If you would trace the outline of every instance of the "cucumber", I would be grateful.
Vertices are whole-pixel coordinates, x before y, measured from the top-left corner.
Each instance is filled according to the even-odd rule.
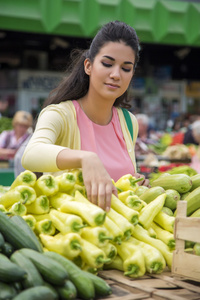
[[[77,295],[77,290],[75,286],[70,280],[66,280],[63,286],[59,287],[60,286],[56,287],[55,288],[59,296],[59,299],[64,300],[76,299]]]
[[[62,264],[68,272],[69,278],[75,286],[77,290],[78,296],[82,299],[86,300],[90,300],[95,298],[95,292],[94,285],[92,281],[89,277],[86,277],[82,270],[71,261],[59,254],[51,251],[47,251],[49,252],[44,252],[44,255],[51,258],[56,261]]]
[[[2,248],[2,253],[4,254],[8,257],[10,257],[10,256],[15,250],[12,244],[11,244],[7,242],[5,242]]]
[[[50,288],[46,286],[36,286],[38,287],[33,287],[25,290],[21,292],[16,296],[11,300],[57,300],[56,296]]]
[[[172,189],[167,189],[165,192],[167,196],[166,197],[165,201],[164,206],[170,208],[171,210],[175,210],[177,206],[177,201],[181,200],[180,199],[180,195],[176,190]]]
[[[1,251],[3,246],[5,242],[5,240],[1,232],[0,233],[0,251]]]
[[[11,217],[11,221],[18,226],[28,234],[35,244],[38,250],[38,251],[42,253],[43,252],[43,248],[41,243],[40,242],[38,238],[34,232],[23,218],[20,216],[19,216],[16,215]]]
[[[192,187],[191,187],[190,191],[192,191],[198,187],[200,187],[200,175],[198,172],[198,174],[191,176],[192,183]]]
[[[11,285],[6,283],[0,282],[0,300],[8,300],[13,299],[13,296],[14,298],[17,294],[17,292],[15,288]]]
[[[41,275],[35,266],[30,259],[23,255],[18,251],[16,251],[11,255],[10,260],[13,262],[24,270],[26,271],[27,275],[25,279],[21,282],[24,289],[25,289],[36,286],[42,286],[44,283],[43,279]]]
[[[200,208],[200,187],[199,187],[195,189],[190,193],[189,194],[189,195],[183,200],[187,202],[187,216],[189,216],[194,213],[194,212]]]
[[[164,188],[163,188],[159,186],[155,186],[157,187],[152,187],[147,190],[141,195],[140,194],[139,198],[144,201],[148,204],[155,199],[160,195],[164,193],[165,192]]]
[[[92,281],[94,285],[95,290],[95,294],[98,296],[107,296],[112,294],[112,290],[109,284],[103,279],[97,275],[93,274],[89,272],[83,271],[86,277],[89,277]]]
[[[11,262],[9,258],[8,258],[3,254],[0,253],[0,281],[1,281],[5,283],[9,283],[17,281],[21,281],[25,278],[27,274],[26,273],[22,268],[17,266],[15,263]]]
[[[25,248],[29,248],[33,249],[37,251],[41,251],[40,249],[39,240],[37,244],[28,232],[23,229],[18,225],[12,222],[10,218],[6,215],[0,211],[0,224],[1,232],[6,240],[8,242],[13,245],[15,249]],[[26,225],[24,226],[28,226],[26,222],[22,219],[25,223]]]
[[[66,270],[62,264],[51,258],[44,255],[46,253],[40,253],[31,249],[25,249],[25,248],[19,250],[21,254],[29,258],[36,267],[44,279],[46,281],[52,284],[57,285],[63,285],[66,279],[68,279],[68,274]]]
[[[172,174],[174,175],[162,176],[161,176],[152,182],[152,187],[158,186],[162,187],[166,190],[169,189],[173,189],[182,194],[188,192],[192,187],[192,181],[190,177],[188,175],[184,174]]]

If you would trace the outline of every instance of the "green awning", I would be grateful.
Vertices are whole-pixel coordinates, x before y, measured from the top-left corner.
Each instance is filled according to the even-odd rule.
[[[90,38],[94,36],[98,29],[104,24],[112,20],[120,20],[126,22],[135,28],[142,43],[149,43],[179,45],[183,45],[200,46],[200,3],[194,1],[166,0],[27,0],[0,0],[0,30],[6,30],[30,32],[46,34],[61,35],[86,38]]]

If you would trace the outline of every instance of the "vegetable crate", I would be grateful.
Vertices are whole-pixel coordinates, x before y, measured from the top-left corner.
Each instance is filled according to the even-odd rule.
[[[185,245],[185,241],[190,241],[200,243],[200,218],[197,217],[195,218],[186,217],[187,205],[187,201],[179,201],[177,208],[177,215],[175,221],[174,234],[176,242],[176,248],[173,254],[172,272],[179,275],[186,276],[191,279],[199,281],[199,287],[200,285],[200,256],[195,255],[191,253],[187,253],[184,251]]]

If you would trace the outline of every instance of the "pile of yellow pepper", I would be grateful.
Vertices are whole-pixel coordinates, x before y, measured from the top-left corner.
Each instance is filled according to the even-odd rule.
[[[123,271],[124,275],[135,278],[143,276],[146,272],[151,273],[161,273],[166,267],[171,268],[173,252],[175,245],[173,231],[174,217],[168,215],[162,211],[166,197],[165,193],[156,197],[148,204],[139,197],[147,188],[138,185],[136,178],[129,174],[121,177],[117,182],[113,182],[118,189],[118,198],[112,194],[111,207],[109,213],[88,201],[82,175],[81,169],[72,169],[59,176],[43,175],[37,179],[35,174],[27,170],[21,173],[14,181],[8,191],[0,196],[0,210],[9,215],[20,215],[29,225],[39,238],[45,251],[54,251],[66,257],[76,263],[81,269],[96,273],[103,269],[115,269]]]

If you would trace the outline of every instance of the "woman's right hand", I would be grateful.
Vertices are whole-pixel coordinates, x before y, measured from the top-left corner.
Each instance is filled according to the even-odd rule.
[[[87,197],[89,201],[107,211],[109,211],[109,210],[111,206],[111,201],[112,193],[116,195],[118,198],[117,194],[117,190],[116,188],[113,184],[112,180],[110,176],[106,170],[103,164],[97,155],[97,154],[90,152],[88,152],[82,159],[82,169],[84,184],[86,188],[87,193]]]

